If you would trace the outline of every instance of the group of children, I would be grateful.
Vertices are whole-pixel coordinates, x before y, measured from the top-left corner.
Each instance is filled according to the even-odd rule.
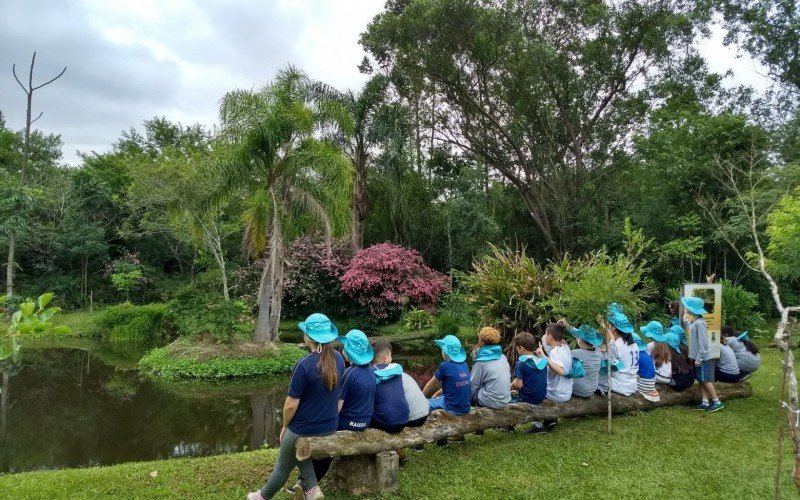
[[[297,462],[293,447],[300,436],[325,436],[337,430],[362,431],[370,427],[393,433],[425,424],[431,410],[442,410],[455,415],[468,414],[472,406],[500,409],[512,402],[539,404],[546,399],[559,403],[609,391],[629,397],[637,392],[650,401],[659,401],[658,385],[667,385],[680,392],[698,381],[703,401],[694,408],[711,412],[725,408],[716,395],[712,381],[738,382],[760,367],[758,348],[749,340],[747,332],[739,334],[729,325],[723,329],[719,364],[710,356],[703,300],[691,297],[682,299],[685,323],[689,328],[689,340],[675,317],[667,329],[657,321],[650,321],[637,332],[619,304],[608,306],[605,337],[590,325],[572,326],[564,319],[547,326],[538,346],[535,336],[525,331],[514,336],[512,346],[517,358],[513,370],[502,348],[500,331],[491,327],[481,328],[472,356],[472,370],[467,366],[467,354],[457,336],[449,335],[435,341],[444,359],[423,389],[392,358],[392,344],[380,338],[370,343],[365,333],[355,329],[342,336],[326,316],[317,312],[298,325],[311,352],[294,367],[284,410],[279,459],[263,490],[248,495],[249,500],[269,499],[277,492],[294,466],[300,467],[300,478],[292,490],[297,496],[313,499],[323,498],[317,483],[329,469],[330,459]],[[556,421],[535,422],[528,433],[548,432],[554,428]],[[331,346],[335,339],[342,344],[342,355]],[[576,340],[574,349],[566,341],[567,332]]]

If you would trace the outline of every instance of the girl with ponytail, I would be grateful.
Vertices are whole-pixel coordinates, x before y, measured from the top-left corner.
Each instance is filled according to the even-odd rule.
[[[323,436],[331,434],[337,430],[338,422],[340,383],[344,369],[344,359],[330,344],[338,338],[338,330],[324,314],[316,313],[297,325],[304,334],[304,342],[311,352],[294,366],[283,411],[283,424],[279,454],[274,468],[262,489],[248,494],[247,500],[270,500],[285,483],[294,467],[299,467],[304,497],[309,500],[325,498],[318,485],[312,460],[297,461],[295,453],[295,444],[298,438],[308,436]]]

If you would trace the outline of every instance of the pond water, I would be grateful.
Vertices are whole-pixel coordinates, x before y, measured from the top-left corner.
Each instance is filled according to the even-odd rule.
[[[99,465],[164,458],[220,454],[276,445],[281,425],[281,413],[288,378],[216,384],[181,383],[175,384],[154,381],[132,369],[121,369],[105,349],[44,348],[23,350],[22,364],[6,374],[0,426],[0,473]],[[397,361],[423,385],[431,376],[436,362],[433,358],[418,356],[397,356]]]

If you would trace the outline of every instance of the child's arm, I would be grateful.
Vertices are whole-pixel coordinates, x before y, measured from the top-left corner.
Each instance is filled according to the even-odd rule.
[[[471,377],[471,395],[473,396],[477,393],[480,388],[482,380],[482,373],[483,369],[482,367],[482,363],[475,363],[472,370]]]
[[[338,402],[338,412],[341,412],[343,405],[344,401],[343,399],[339,399]]]
[[[551,357],[547,357],[548,363],[548,368],[549,368],[554,371],[557,375],[562,376],[566,373],[565,372],[564,367],[555,362]]]
[[[423,389],[423,394],[427,397],[431,397],[431,393],[438,387],[439,382],[434,374],[426,384]]]
[[[298,398],[294,398],[288,395],[285,400],[283,411],[283,425],[280,436],[280,441],[282,442],[285,432],[294,416],[296,412],[299,405],[300,400]]]
[[[522,388],[523,388],[524,384],[522,380],[519,378],[514,378],[514,379],[511,383],[511,388],[514,389],[518,390]]]
[[[432,397],[435,398],[439,397],[443,395],[443,392],[441,388],[434,393]]]

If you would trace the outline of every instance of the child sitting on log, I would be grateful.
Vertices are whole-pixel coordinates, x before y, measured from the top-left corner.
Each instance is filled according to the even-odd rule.
[[[568,401],[572,395],[573,379],[566,376],[572,370],[572,355],[569,347],[564,341],[566,330],[562,324],[554,323],[547,326],[540,346],[535,354],[547,357],[547,389],[546,398],[559,403]],[[552,431],[556,424],[556,420],[545,420],[542,425],[536,422],[528,432],[532,433]]]
[[[691,362],[688,357],[688,349],[686,345],[681,343],[682,333],[685,338],[685,333],[681,326],[671,326],[666,335],[666,342],[672,350],[671,355],[672,378],[669,383],[670,387],[678,392],[689,388],[694,384],[694,371]]]
[[[684,320],[689,326],[689,358],[693,360],[695,368],[695,377],[700,385],[701,403],[694,407],[695,409],[713,412],[721,410],[725,407],[718,398],[713,383],[715,368],[715,361],[711,356],[709,349],[709,340],[707,332],[707,325],[703,315],[707,314],[704,301],[697,297],[684,297],[680,300],[685,309]]]
[[[428,400],[423,393],[415,379],[410,375],[404,371],[402,374],[402,380],[404,395],[409,407],[409,415],[406,427],[420,427],[425,423],[429,414],[429,407]],[[387,341],[377,340],[375,342],[383,352],[381,354],[381,360],[388,364],[393,364],[391,344]]]
[[[638,366],[637,391],[646,399],[652,402],[656,402],[660,401],[660,397],[655,387],[656,381],[656,372],[654,362],[652,358],[647,352],[647,347],[640,335],[633,333],[632,336],[638,349]]]
[[[578,328],[568,328],[571,334],[575,337],[577,344],[577,348],[571,350],[571,354],[573,358],[582,361],[585,373],[584,377],[573,378],[572,396],[587,398],[593,395],[598,388],[599,380],[599,375],[602,358],[602,353],[599,348],[603,343],[603,339],[599,332],[588,325],[582,325]]]
[[[434,375],[424,387],[423,392],[426,396],[431,395],[440,383],[442,388],[429,401],[430,410],[436,410],[440,409],[455,415],[463,415],[469,413],[470,409],[471,395],[470,372],[466,362],[466,354],[459,339],[453,335],[447,335],[442,339],[435,340],[435,344],[440,348],[444,360],[439,366]]]
[[[761,359],[757,346],[751,342],[747,331],[737,334],[733,327],[729,326],[725,326],[722,331],[722,335],[725,340],[727,345],[732,349],[736,358],[742,379],[746,378],[760,367]]]
[[[405,396],[402,379],[403,369],[399,364],[391,362],[391,345],[387,340],[378,339],[371,344],[375,354],[374,360],[373,371],[377,384],[375,391],[373,414],[369,427],[379,429],[389,433],[400,433],[409,421],[409,406]]]
[[[727,344],[727,340],[733,337],[722,335],[720,346],[720,356],[715,367],[715,380],[720,382],[731,383],[738,382],[742,377],[736,357],[731,347]]]
[[[666,342],[667,336],[661,323],[657,321],[651,321],[639,330],[647,337],[654,340],[646,345],[646,353],[652,358],[655,369],[655,382],[658,384],[669,384],[672,378],[671,349]]]
[[[607,356],[612,367],[610,380],[611,388],[607,387],[607,378],[601,376],[599,382],[599,389],[604,393],[609,390],[625,396],[630,396],[637,391],[639,361],[638,349],[632,336],[634,328],[618,303],[611,303],[608,308],[608,322],[606,326],[608,335],[611,340],[608,347]]]
[[[474,362],[471,374],[471,403],[476,406],[486,407],[494,409],[500,409],[508,405],[511,399],[510,386],[511,377],[509,363],[499,344],[501,339],[500,333],[497,329],[490,327],[483,327],[478,334],[478,342],[473,354]]]
[[[535,338],[531,333],[521,332],[514,337],[514,342],[518,356],[515,368],[515,377],[511,384],[511,388],[518,391],[518,401],[536,405],[545,400],[547,389],[547,358],[535,356],[536,342]]]

